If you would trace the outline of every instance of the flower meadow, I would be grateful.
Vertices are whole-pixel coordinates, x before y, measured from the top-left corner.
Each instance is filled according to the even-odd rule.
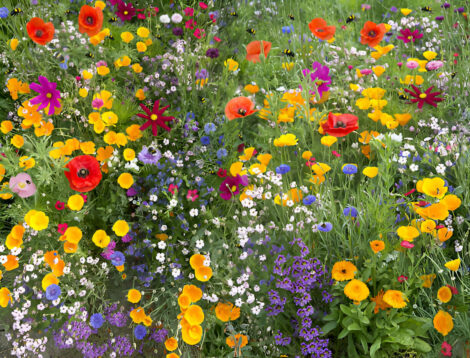
[[[307,357],[470,357],[470,244],[470,161],[469,42],[468,1],[407,1],[375,0],[364,4],[351,0],[326,1],[118,0],[2,0],[0,10],[1,85],[0,104],[0,322],[2,356],[23,357]]]

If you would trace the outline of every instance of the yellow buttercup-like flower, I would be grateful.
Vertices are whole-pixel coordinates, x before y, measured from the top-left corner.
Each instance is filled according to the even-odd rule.
[[[70,196],[67,203],[68,206],[71,210],[78,211],[82,209],[84,205],[84,200],[82,196],[78,194],[76,194],[71,196]]]

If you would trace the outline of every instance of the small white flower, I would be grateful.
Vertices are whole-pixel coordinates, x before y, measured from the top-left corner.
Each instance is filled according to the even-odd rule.
[[[171,16],[171,21],[174,23],[179,23],[181,22],[183,18],[181,14],[176,13]]]
[[[165,24],[171,23],[170,22],[170,17],[168,15],[164,14],[165,15],[161,15],[159,19],[160,21],[161,22]]]
[[[163,250],[165,249],[167,245],[166,245],[165,241],[159,241],[157,246],[158,246],[159,249]]]

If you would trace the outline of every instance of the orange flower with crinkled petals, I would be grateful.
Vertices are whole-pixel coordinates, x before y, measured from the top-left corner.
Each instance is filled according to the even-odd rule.
[[[79,33],[87,33],[90,37],[98,34],[101,30],[103,23],[103,13],[100,7],[96,7],[94,8],[88,5],[83,5],[80,10],[78,21],[79,25]]]

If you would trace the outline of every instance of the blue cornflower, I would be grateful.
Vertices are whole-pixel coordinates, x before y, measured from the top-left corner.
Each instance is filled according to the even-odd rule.
[[[206,125],[205,123],[204,130],[206,134],[210,134],[212,132],[216,131],[216,127],[215,124],[211,123],[207,123]]]
[[[285,174],[289,172],[290,170],[290,166],[286,164],[282,164],[276,168],[276,173],[279,174]]]
[[[344,164],[342,167],[343,174],[344,173],[350,175],[357,173],[358,169],[356,164]]]
[[[346,207],[343,211],[343,215],[348,216],[355,217],[353,218],[357,217],[358,213],[357,209],[354,207]]]
[[[62,69],[64,69],[64,70],[68,68],[68,62],[69,58],[70,57],[66,56],[63,61],[59,63],[59,67]]]
[[[222,148],[217,151],[217,158],[220,159],[221,159],[227,156],[227,154],[228,154],[226,149],[224,148]]]
[[[306,196],[303,200],[303,204],[305,205],[309,205],[313,204],[316,200],[316,197],[313,195],[310,195]]]
[[[145,337],[147,332],[145,326],[144,326],[140,324],[136,326],[134,330],[134,334],[136,338],[136,339],[141,340]]]
[[[329,222],[325,222],[318,225],[318,230],[324,232],[328,232],[332,230],[332,224]]]
[[[289,33],[294,32],[294,30],[293,25],[289,25],[291,26],[283,26],[282,29],[282,33],[287,34],[291,34]]]
[[[3,7],[1,8],[0,9],[0,18],[4,18],[8,17],[9,13],[9,12],[8,8],[4,7]]]
[[[186,115],[186,120],[190,120],[195,118],[195,114],[192,112],[188,112]]]
[[[103,325],[104,321],[104,320],[103,316],[99,313],[94,313],[90,318],[90,324],[93,328],[97,329],[101,327]]]
[[[202,136],[200,140],[203,145],[209,145],[210,143],[210,138],[207,136]]]
[[[114,251],[110,256],[111,261],[114,266],[122,266],[125,262],[125,257],[123,253],[119,251]]]
[[[59,286],[55,284],[52,284],[48,286],[46,290],[46,297],[47,299],[52,301],[57,299],[60,295],[61,294],[61,290]]]

